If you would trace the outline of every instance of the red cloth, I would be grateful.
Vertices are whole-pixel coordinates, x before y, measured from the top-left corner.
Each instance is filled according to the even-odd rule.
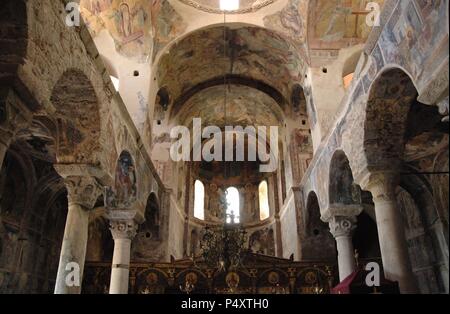
[[[358,275],[360,271],[361,270],[357,270],[351,274],[347,277],[340,283],[330,291],[333,294],[350,294],[350,287]]]

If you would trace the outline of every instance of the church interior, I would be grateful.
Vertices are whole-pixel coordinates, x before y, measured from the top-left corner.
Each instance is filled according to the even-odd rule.
[[[392,293],[449,294],[449,171],[449,0],[51,0],[1,0],[0,13],[0,294],[305,294]],[[184,135],[189,146],[176,146]],[[203,158],[205,151],[215,159]],[[228,136],[227,129],[237,130]]]

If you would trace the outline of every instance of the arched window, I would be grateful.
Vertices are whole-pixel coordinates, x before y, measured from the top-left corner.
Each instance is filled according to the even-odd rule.
[[[204,186],[202,182],[198,180],[195,181],[194,190],[194,217],[199,219],[204,220],[204,201],[205,193]]]
[[[226,222],[229,223],[240,223],[240,202],[239,191],[234,187],[229,187],[226,191],[226,200],[228,204],[226,212],[227,216]],[[234,220],[232,222],[231,216],[234,216]]]
[[[264,220],[268,218],[269,218],[270,214],[269,204],[268,195],[268,185],[266,180],[265,180],[260,183],[258,190],[259,188],[259,200],[260,216],[260,220]]]

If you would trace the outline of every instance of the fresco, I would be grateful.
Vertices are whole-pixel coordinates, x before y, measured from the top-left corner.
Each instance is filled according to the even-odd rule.
[[[306,59],[308,55],[307,42],[307,24],[308,0],[290,0],[286,6],[280,11],[272,15],[266,16],[264,19],[264,26],[281,34],[292,40],[292,41],[298,49],[300,54]]]
[[[355,44],[364,42],[367,38],[372,28],[366,24],[367,11],[365,9],[368,1],[363,0],[317,0],[314,5],[310,7],[310,14],[309,23],[310,31],[309,40],[310,48],[320,49],[325,48],[337,49],[342,48],[349,44]],[[377,0],[376,1],[381,7],[385,0]]]
[[[419,1],[417,6],[411,2],[400,2],[400,5],[395,9],[387,27],[383,32],[379,40],[380,44],[383,48],[383,54],[387,63],[395,63],[404,67],[412,74],[414,78],[420,78],[428,70],[433,71],[438,67],[443,59],[448,58],[448,35],[440,30],[447,29],[448,25],[446,1]],[[437,48],[433,50],[429,49],[430,46]],[[427,60],[426,64],[423,63]]]
[[[268,95],[258,90],[248,87],[236,85],[231,85],[228,90],[227,95],[227,104],[226,109],[227,125],[240,125],[244,127],[248,125],[273,126],[279,125],[282,118],[282,114],[277,103]],[[216,86],[204,90],[198,93],[188,100],[181,110],[177,115],[179,120],[182,124],[189,125],[192,123],[192,118],[201,117],[203,126],[211,125],[224,126],[224,86]]]
[[[101,31],[106,29],[114,40],[118,52],[124,56],[136,59],[141,62],[145,62],[151,53],[152,45],[152,33],[151,14],[149,1],[141,0],[81,0],[80,5],[83,18],[92,36],[95,38]]]
[[[147,62],[151,57],[156,55],[165,45],[183,33],[187,26],[181,17],[172,7],[168,1],[154,0],[81,0],[80,5],[82,16],[93,38],[99,35],[103,30],[107,30],[113,39],[115,43],[117,51],[124,56],[135,59],[140,62]]]
[[[274,87],[287,98],[290,94],[291,86],[301,80],[306,69],[306,62],[297,52],[296,48],[281,37],[273,32],[265,29],[253,27],[244,27],[237,29],[226,28],[227,48],[224,52],[224,27],[217,27],[209,29],[198,31],[182,40],[161,58],[158,70],[159,85],[166,87],[172,99],[176,100],[183,93],[200,83],[218,77],[223,77],[225,73],[244,76],[261,81]]]
[[[153,43],[154,46],[153,51],[153,61],[162,48],[186,31],[187,23],[182,18],[173,8],[168,1],[162,0],[152,0],[151,8],[152,26],[153,32],[152,34],[154,38]]]
[[[135,199],[137,194],[136,179],[135,169],[131,155],[127,152],[123,152],[120,157],[117,163],[115,178],[115,186],[116,198],[120,203],[129,201]]]

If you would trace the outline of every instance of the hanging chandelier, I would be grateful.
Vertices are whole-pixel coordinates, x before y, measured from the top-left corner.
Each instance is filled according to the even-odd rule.
[[[247,234],[244,228],[235,223],[225,223],[221,226],[213,227],[206,227],[200,241],[200,245],[204,262],[211,268],[216,268],[220,271],[229,271],[237,268],[242,265],[242,258],[245,251],[244,247],[247,240]],[[234,215],[227,215],[234,222]]]

